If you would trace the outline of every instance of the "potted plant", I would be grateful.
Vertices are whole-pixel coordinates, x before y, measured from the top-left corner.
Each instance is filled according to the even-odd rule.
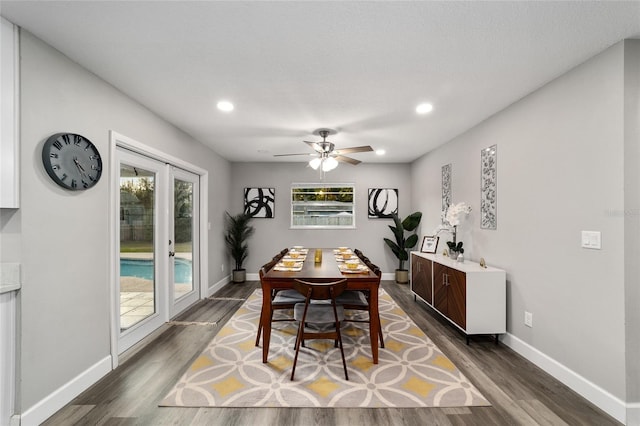
[[[450,227],[448,229],[452,236],[452,241],[448,241],[447,245],[449,249],[449,256],[454,260],[464,261],[464,255],[463,257],[464,250],[462,241],[457,241],[457,227],[462,221],[471,211],[471,207],[464,202],[460,202],[460,203],[449,206],[444,217],[446,224]]]
[[[226,211],[225,226],[225,240],[229,253],[234,260],[235,266],[232,272],[232,280],[236,283],[243,283],[246,279],[246,271],[242,266],[248,255],[248,246],[247,241],[255,230],[249,223],[252,217],[247,213],[243,213],[235,215],[231,215]]]
[[[409,250],[417,245],[418,240],[418,236],[414,233],[407,235],[405,233],[415,231],[421,220],[422,212],[414,212],[401,221],[397,213],[392,214],[395,226],[388,225],[395,237],[395,242],[385,237],[384,240],[391,249],[394,254],[399,260],[399,267],[395,271],[397,283],[408,283],[408,270],[404,268],[404,262],[409,259]]]

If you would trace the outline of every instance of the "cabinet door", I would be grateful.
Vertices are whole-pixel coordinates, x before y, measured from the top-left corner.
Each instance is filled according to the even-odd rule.
[[[432,298],[431,269],[432,262],[419,256],[412,255],[412,263],[411,267],[412,273],[412,290],[429,304],[433,304]]]
[[[449,268],[434,261],[433,266],[433,306],[439,311],[446,316],[448,316],[447,289],[447,279],[446,275]]]
[[[447,290],[447,315],[449,318],[463,329],[466,330],[466,273],[451,268],[447,268],[448,281]]]

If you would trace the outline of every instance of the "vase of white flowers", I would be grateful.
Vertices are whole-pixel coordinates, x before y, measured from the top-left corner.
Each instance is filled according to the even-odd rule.
[[[464,202],[450,205],[444,216],[444,221],[449,228],[448,229],[452,236],[452,241],[448,241],[447,244],[449,251],[449,256],[454,260],[458,260],[463,261],[464,259],[463,252],[464,254],[463,241],[457,241],[457,227],[461,222],[471,211],[471,207]]]

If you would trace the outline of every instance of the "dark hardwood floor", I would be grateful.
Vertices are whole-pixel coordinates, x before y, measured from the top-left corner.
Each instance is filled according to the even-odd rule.
[[[491,402],[492,407],[397,409],[206,408],[186,408],[158,407],[158,403],[169,391],[183,373],[251,292],[260,286],[257,281],[243,284],[230,284],[209,299],[202,301],[165,327],[164,331],[128,354],[119,367],[46,421],[46,425],[276,425],[538,425],[618,425],[617,421],[502,344],[496,345],[491,337],[473,338],[469,346],[461,334],[421,302],[415,302],[408,286],[384,281],[383,286],[418,325]]]

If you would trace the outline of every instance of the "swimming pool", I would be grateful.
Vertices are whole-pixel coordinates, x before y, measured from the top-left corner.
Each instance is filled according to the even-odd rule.
[[[120,276],[130,276],[144,279],[153,280],[154,276],[154,264],[153,260],[139,259],[132,259],[120,258]],[[175,258],[175,274],[174,281],[177,283],[192,283],[192,264],[191,260]]]

